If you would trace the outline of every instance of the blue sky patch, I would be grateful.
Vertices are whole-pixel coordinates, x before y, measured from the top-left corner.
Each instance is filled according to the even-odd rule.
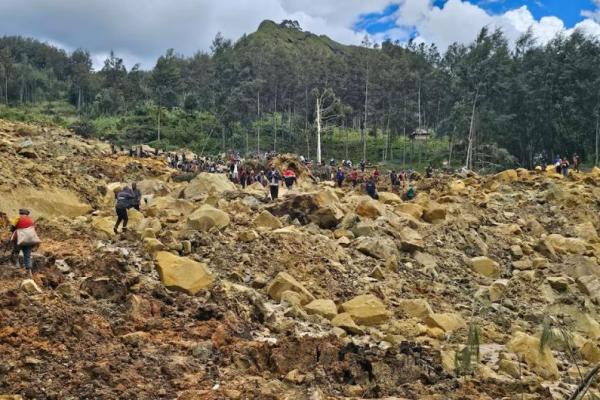
[[[521,7],[526,5],[536,20],[546,16],[555,16],[561,19],[567,28],[570,28],[585,18],[580,14],[584,10],[593,10],[597,8],[592,0],[467,0],[471,3],[479,6],[491,14],[501,14],[507,11]],[[371,34],[384,33],[397,26],[392,16],[400,7],[396,4],[391,4],[382,11],[361,15],[353,27],[355,31],[360,31],[364,30]],[[433,4],[441,9],[448,0],[433,0]]]

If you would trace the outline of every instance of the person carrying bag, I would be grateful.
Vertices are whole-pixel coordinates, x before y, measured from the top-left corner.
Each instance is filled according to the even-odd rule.
[[[26,209],[19,209],[19,216],[13,222],[11,226],[12,235],[10,240],[13,244],[12,258],[15,266],[19,267],[19,253],[23,252],[23,263],[27,271],[30,273],[32,272],[32,260],[31,256],[33,248],[39,245],[41,241],[36,232],[33,220],[29,215],[31,213]]]

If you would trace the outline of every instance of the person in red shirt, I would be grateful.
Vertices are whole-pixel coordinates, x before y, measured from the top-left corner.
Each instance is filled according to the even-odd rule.
[[[290,190],[297,179],[294,171],[292,168],[288,167],[284,172],[283,176],[287,189]]]
[[[31,255],[33,246],[27,245],[18,246],[18,239],[19,231],[28,228],[35,226],[33,220],[29,215],[31,213],[26,209],[19,209],[19,217],[15,218],[11,225],[11,229],[12,233],[11,240],[13,244],[12,259],[13,262],[18,268],[19,264],[19,253],[23,251],[23,262],[26,269],[31,273],[32,265]]]
[[[353,168],[350,174],[350,180],[354,189],[356,186],[358,182],[358,172],[356,168]]]
[[[377,182],[378,182],[378,181],[380,174],[380,173],[377,167],[375,167],[375,168],[372,175],[373,175],[374,181]]]

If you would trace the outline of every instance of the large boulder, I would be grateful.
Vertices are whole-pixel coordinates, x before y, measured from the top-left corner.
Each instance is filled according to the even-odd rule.
[[[331,321],[332,326],[337,327],[343,329],[349,333],[354,334],[362,334],[364,333],[363,329],[358,326],[349,313],[344,312],[339,314],[334,317]]]
[[[390,315],[382,301],[373,295],[363,295],[357,296],[341,305],[342,311],[349,313],[353,320],[360,325],[378,325],[388,320]]]
[[[369,198],[365,198],[359,202],[356,208],[355,212],[360,216],[368,218],[375,219],[380,216],[384,214],[385,210],[379,202],[375,200]]]
[[[422,236],[416,231],[408,227],[403,227],[399,234],[403,250],[408,251],[424,251],[424,242]]]
[[[313,295],[300,283],[296,279],[286,272],[280,272],[269,284],[266,289],[269,296],[277,301],[281,301],[281,297],[284,292],[289,290],[297,293],[300,295],[301,303],[305,304],[315,299]]]
[[[335,227],[345,215],[340,208],[340,203],[336,192],[329,188],[324,188],[323,190],[301,193],[294,193],[286,195],[282,202],[269,206],[268,209],[272,214],[279,217],[288,215],[291,220],[297,219],[300,223],[305,224],[312,222],[316,223],[321,227],[327,229]]]
[[[168,196],[164,196],[160,197],[154,197],[150,199],[146,211],[147,215],[152,216],[158,216],[162,214],[167,214],[186,215],[192,212],[196,207],[193,202],[183,199],[178,199]]]
[[[330,320],[334,318],[338,313],[336,303],[329,299],[316,299],[305,305],[304,308],[309,315],[316,314],[321,316]]]
[[[267,210],[263,210],[254,220],[253,222],[255,226],[261,228],[274,229],[278,229],[283,227],[283,223],[279,219],[274,216]]]
[[[169,252],[161,251],[156,254],[156,267],[161,281],[166,288],[183,292],[192,295],[194,295],[201,290],[208,287],[213,283],[214,279],[207,267],[206,264],[197,262],[188,258],[177,256]]]
[[[470,259],[470,266],[473,271],[478,273],[484,276],[492,278],[499,278],[501,273],[501,269],[499,264],[493,260],[487,257],[483,256],[475,257]]]
[[[430,202],[427,207],[424,211],[423,216],[423,220],[427,222],[432,223],[439,222],[445,220],[446,216],[446,208],[439,204],[432,202]]]
[[[137,182],[137,187],[140,191],[143,196],[151,195],[160,196],[164,196],[168,194],[170,190],[166,183],[159,179],[145,179]]]
[[[550,234],[544,239],[544,244],[552,249],[556,252],[565,254],[569,253],[574,254],[578,254],[580,255],[585,253],[587,248],[587,242],[580,238],[571,238],[565,237],[559,234]]]
[[[401,204],[396,207],[396,211],[400,213],[407,214],[417,219],[421,218],[424,212],[424,210],[422,206],[414,203],[405,203]]]
[[[394,193],[390,192],[378,192],[379,200],[381,202],[385,204],[398,204],[402,203],[402,200],[400,196]]]
[[[424,318],[424,322],[431,328],[439,328],[446,332],[452,332],[464,328],[466,325],[466,323],[460,314],[456,313],[431,313]]]
[[[540,340],[523,332],[517,332],[511,340],[508,346],[509,351],[516,353],[523,359],[528,366],[530,370],[546,380],[555,380],[559,378],[559,373],[555,358],[548,347],[540,348]]]
[[[400,254],[396,245],[393,240],[387,237],[361,237],[356,240],[356,249],[366,255],[382,260],[389,260],[391,259],[400,260]]]
[[[64,189],[52,188],[42,188],[36,189],[28,187],[21,187],[8,191],[0,191],[0,212],[4,213],[10,216],[16,213],[18,209],[25,205],[30,211],[34,218],[44,217],[48,218],[63,217],[71,218],[88,214],[93,209],[90,205],[79,198],[76,193]]]
[[[595,227],[591,221],[588,221],[581,224],[575,225],[574,229],[577,236],[578,237],[591,243],[595,243],[599,242],[599,237]]]
[[[207,204],[205,204],[188,216],[187,223],[190,228],[200,231],[207,231],[214,227],[221,229],[229,225],[230,221],[229,215],[225,212]]]
[[[113,230],[116,221],[116,217],[112,218],[113,217],[93,217],[91,221],[91,227],[101,238],[106,239],[112,238],[115,234]]]
[[[431,314],[434,313],[426,299],[402,299],[398,301],[398,308],[408,317],[416,317],[422,319]]]
[[[510,183],[516,181],[518,178],[518,174],[516,170],[511,169],[507,170],[506,170],[499,173],[494,176],[494,180],[504,183]]]
[[[234,191],[236,188],[234,184],[230,181],[226,175],[222,174],[200,173],[196,178],[192,179],[184,190],[184,197],[187,199],[194,199],[203,197],[209,194],[220,194],[227,191]]]

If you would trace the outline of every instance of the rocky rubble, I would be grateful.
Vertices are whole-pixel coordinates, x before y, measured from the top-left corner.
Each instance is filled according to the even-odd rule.
[[[266,190],[256,184],[243,190],[219,175],[202,174],[188,182],[179,182],[161,160],[110,155],[104,143],[81,139],[59,130],[0,121],[0,189],[1,225],[22,206],[31,208],[44,244],[33,254],[37,270],[30,278],[0,258],[0,399],[335,399],[339,398],[452,399],[563,399],[573,391],[584,373],[600,361],[600,268],[599,216],[600,170],[563,177],[548,173],[513,170],[494,176],[442,176],[416,182],[418,196],[410,203],[382,190],[379,202],[349,188],[335,189],[328,183],[315,184],[305,171],[300,171],[299,188],[283,192],[280,200],[269,204]],[[115,235],[112,231],[114,190],[133,180],[140,182],[145,199],[140,212],[130,211],[130,231]],[[466,373],[459,359],[473,329],[479,332],[480,356]],[[294,159],[288,154],[277,162],[288,166]],[[599,393],[597,383],[589,393]]]

